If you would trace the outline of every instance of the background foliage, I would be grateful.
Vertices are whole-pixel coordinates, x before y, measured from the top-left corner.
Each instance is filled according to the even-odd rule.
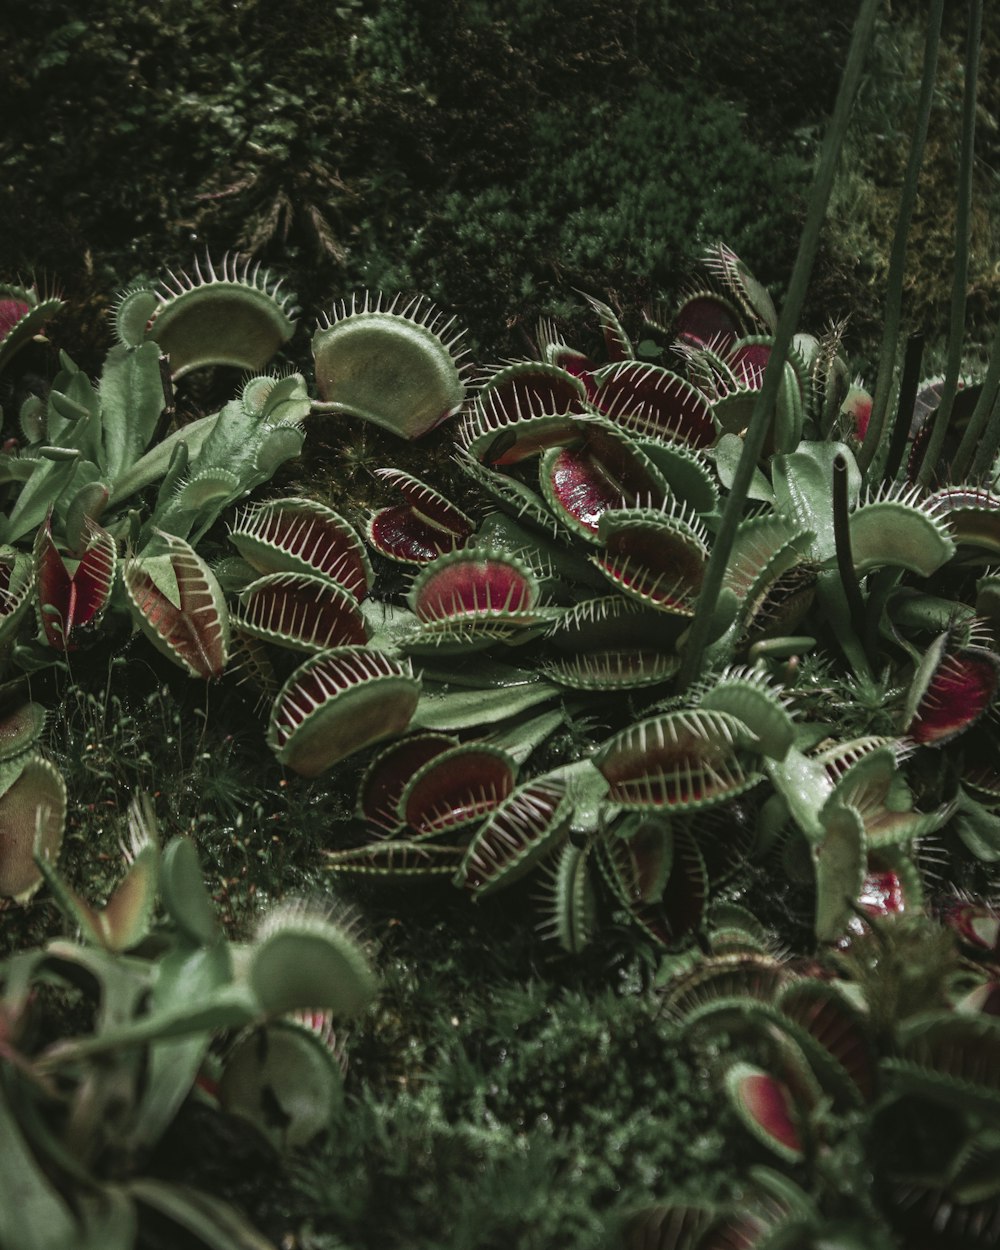
[[[354,0],[320,7],[296,0],[277,9],[258,0],[221,6],[176,0],[149,9],[110,2],[87,11],[58,0],[0,14],[0,102],[9,121],[0,144],[0,186],[7,201],[0,270],[49,274],[75,299],[89,302],[95,339],[108,291],[165,264],[187,266],[195,249],[243,247],[288,272],[308,307],[361,287],[420,290],[459,314],[479,355],[520,353],[540,311],[572,313],[574,286],[635,308],[676,284],[706,241],[723,237],[778,294],[790,268],[814,152],[833,97],[856,5],[810,2],[683,5],[647,0],[496,4],[481,0]],[[842,173],[814,289],[812,312],[853,316],[857,351],[865,356],[878,314],[885,257],[920,57],[919,4],[888,5]],[[961,6],[951,6],[949,44],[928,149],[926,186],[915,226],[909,290],[914,319],[933,324],[947,303],[946,279],[961,70]],[[1000,157],[997,16],[988,11],[984,38],[972,319],[977,325],[998,288],[991,260]]]
[[[705,241],[722,236],[766,283],[781,285],[789,270],[812,159],[838,78],[855,5],[794,3],[675,5],[662,0],[496,4],[463,0],[271,6],[256,0],[221,6],[173,0],[151,9],[111,2],[88,10],[57,0],[7,8],[0,19],[0,102],[9,121],[0,144],[0,180],[7,202],[0,269],[45,273],[92,306],[94,336],[106,291],[167,264],[187,266],[195,249],[240,246],[289,272],[308,305],[360,287],[417,289],[438,299],[470,326],[471,346],[500,355],[522,350],[539,311],[568,310],[576,286],[635,307],[677,282]],[[887,12],[855,128],[815,289],[815,307],[855,315],[862,333],[877,315],[886,237],[920,55],[916,5],[893,5]],[[932,129],[926,189],[915,237],[912,285],[920,318],[937,316],[941,303],[956,120],[960,91],[960,21],[954,18],[948,64]],[[998,152],[996,39],[985,38],[979,178],[986,192],[977,239],[974,314],[996,291],[988,260]]]

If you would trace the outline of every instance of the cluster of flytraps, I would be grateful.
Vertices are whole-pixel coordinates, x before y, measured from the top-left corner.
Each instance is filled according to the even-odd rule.
[[[721,289],[693,291],[662,327],[678,349],[680,372],[640,360],[611,309],[597,303],[608,360],[596,365],[542,326],[537,359],[504,365],[482,382],[459,420],[457,459],[489,499],[490,513],[477,525],[427,484],[392,469],[383,473],[403,501],[372,516],[365,537],[381,555],[419,566],[407,601],[372,643],[418,663],[424,676],[420,692],[403,672],[382,679],[386,720],[407,707],[409,732],[376,754],[361,783],[358,808],[375,837],[361,846],[329,853],[334,870],[400,875],[447,874],[477,897],[508,885],[543,860],[550,862],[550,929],[569,950],[586,943],[595,917],[594,863],[615,898],[648,933],[667,944],[701,923],[712,889],[750,853],[775,854],[816,893],[816,935],[834,939],[859,899],[915,901],[920,886],[910,853],[916,841],[954,816],[956,800],[917,812],[898,765],[917,745],[941,744],[974,723],[996,691],[998,660],[971,607],[955,609],[903,581],[928,578],[962,551],[995,554],[996,498],[980,488],[888,488],[864,496],[854,454],[834,431],[864,415],[866,396],[850,384],[833,336],[822,342],[801,335],[783,372],[769,452],[751,487],[758,508],[739,525],[731,547],[699,685],[681,699],[672,685],[698,603],[725,490],[735,473],[744,429],[770,354],[776,315],[766,293],[731,252],[720,246],[708,258]],[[871,676],[869,656],[883,634],[907,654],[907,704],[899,710],[899,736],[838,741],[835,726],[797,725],[791,699],[771,674],[817,641],[802,632],[817,604],[857,675]],[[624,726],[590,753],[519,781],[518,769],[553,729],[595,707]],[[768,778],[773,791],[754,826],[733,801]],[[294,677],[283,693],[317,725],[338,719],[336,698],[322,710],[300,696]],[[945,616],[949,624],[927,652],[909,640]],[[297,725],[282,741],[286,761],[294,767]],[[838,475],[846,502],[845,526],[835,523]],[[988,810],[963,790],[964,805],[989,822]],[[983,613],[994,583],[987,576],[979,588]],[[851,601],[865,586],[868,602],[860,615]]]
[[[815,891],[817,936],[835,938],[870,881],[892,878],[917,892],[912,846],[962,809],[970,841],[992,838],[999,784],[977,773],[930,811],[917,811],[898,766],[910,750],[955,738],[990,706],[999,663],[981,621],[993,615],[997,580],[981,577],[974,605],[941,600],[926,590],[931,574],[1000,553],[996,496],[977,485],[926,491],[905,484],[865,493],[852,447],[869,401],[838,356],[838,336],[799,336],[782,372],[769,445],[748,489],[753,505],[733,535],[696,688],[674,689],[747,425],[772,349],[777,316],[766,291],[722,245],[707,258],[715,282],[688,294],[669,317],[650,317],[650,329],[675,347],[675,369],[640,359],[611,308],[594,300],[608,359],[598,364],[569,347],[550,324],[540,327],[537,359],[504,364],[469,391],[456,335],[421,300],[402,307],[368,299],[336,308],[312,339],[318,399],[310,401],[302,376],[253,376],[223,411],[165,435],[171,379],[218,362],[258,370],[293,330],[292,309],[266,276],[233,261],[122,296],[114,319],[119,338],[96,388],[66,357],[47,400],[30,399],[19,416],[24,446],[0,462],[13,501],[3,526],[1,632],[16,665],[29,669],[81,644],[94,629],[127,620],[193,676],[219,677],[236,651],[273,698],[267,739],[281,763],[307,778],[381,742],[363,777],[357,802],[371,840],[328,854],[334,871],[400,875],[448,874],[477,898],[511,883],[544,859],[551,865],[551,929],[569,950],[585,945],[595,920],[595,863],[618,903],[657,940],[671,942],[700,923],[713,885],[750,853],[776,854]],[[424,482],[393,468],[381,473],[401,501],[371,515],[363,537],[376,553],[416,568],[405,606],[374,603],[367,547],[353,526],[320,502],[293,497],[244,506],[230,527],[235,554],[209,565],[195,548],[216,520],[299,449],[308,412],[352,413],[411,439],[458,415],[456,457],[488,503],[477,522]],[[908,693],[896,736],[840,742],[834,725],[799,724],[783,680],[789,658],[813,648],[816,617],[860,680],[888,661]],[[590,750],[539,773],[533,755],[558,729],[596,710],[619,730]],[[23,750],[0,806],[63,808],[59,785]],[[37,321],[32,292],[9,292],[8,343]],[[772,792],[749,824],[732,802],[768,778]],[[275,675],[275,647],[306,654],[282,683]],[[40,880],[31,865],[16,876],[21,897]],[[32,639],[21,628],[33,603],[40,626]]]
[[[340,1058],[332,1026],[365,1011],[376,991],[375,974],[352,917],[287,901],[264,916],[251,942],[230,942],[216,916],[193,841],[175,836],[161,849],[154,813],[143,797],[129,807],[126,872],[101,906],[76,891],[57,868],[66,817],[67,791],[59,771],[40,751],[46,715],[16,676],[0,687],[0,905],[30,897],[43,881],[80,938],[19,952],[0,963],[0,1025],[4,1078],[0,1083],[0,1130],[5,1150],[0,1189],[0,1241],[34,1250],[73,1245],[132,1246],[149,1211],[209,1248],[270,1246],[235,1208],[211,1194],[138,1173],[193,1090],[251,1121],[280,1150],[303,1145],[327,1128],[343,1097]],[[287,304],[260,273],[230,262],[200,282],[126,293],[115,314],[118,338],[96,387],[64,356],[49,397],[29,399],[20,412],[20,438],[5,446],[0,471],[8,496],[0,555],[0,640],[9,669],[32,670],[88,648],[97,632],[136,627],[191,674],[216,677],[229,659],[234,632],[221,583],[194,547],[221,512],[300,449],[309,402],[302,377],[254,377],[224,410],[168,435],[170,378],[199,365],[198,345],[220,318],[231,323],[244,355],[230,363],[249,366],[257,355],[268,358],[293,329]],[[17,288],[0,291],[0,365],[37,332],[60,303]],[[39,1027],[40,988],[58,985],[80,999],[85,1035],[51,1040],[51,1023]]]
[[[709,1201],[703,1193],[678,1193],[633,1215],[623,1240],[629,1250],[720,1250],[737,1245],[751,1247],[838,1245],[855,1250],[890,1244],[983,1247],[995,1244],[1000,1223],[997,1199],[998,1145],[997,915],[956,899],[943,917],[952,934],[925,919],[919,928],[856,925],[847,948],[825,958],[824,977],[813,964],[775,956],[772,938],[756,918],[734,903],[718,906],[705,936],[707,952],[692,950],[665,959],[658,978],[663,1009],[712,1071],[724,1102],[754,1145],[758,1163],[749,1169],[737,1201]]]

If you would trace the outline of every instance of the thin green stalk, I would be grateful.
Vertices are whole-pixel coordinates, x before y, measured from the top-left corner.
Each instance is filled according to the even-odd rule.
[[[988,446],[992,448],[993,457],[985,457],[981,468],[973,476],[981,476],[988,479],[990,489],[995,490],[1000,480],[1000,474],[991,472],[995,457],[1000,446],[1000,397],[994,403],[990,416],[988,428],[983,450]]]
[[[878,660],[880,627],[889,597],[900,581],[902,574],[899,568],[891,566],[885,566],[869,575],[867,600],[865,604],[864,649],[873,673],[876,669]]]
[[[921,486],[929,485],[936,471],[951,414],[960,373],[965,324],[966,294],[968,270],[977,82],[982,19],[982,0],[971,0],[966,44],[965,79],[956,220],[955,258],[950,325],[944,384],[927,448],[917,480]]]
[[[925,338],[923,334],[909,335],[904,355],[903,369],[899,389],[896,412],[886,461],[883,470],[883,481],[894,481],[901,464],[911,424],[914,405],[918,389]]]
[[[884,313],[884,327],[872,410],[866,435],[858,456],[858,462],[864,473],[874,461],[877,467],[871,477],[881,477],[877,464],[885,459],[883,432],[892,392],[900,327],[906,252],[933,98],[944,0],[931,0],[916,118],[911,138],[907,164],[900,196],[899,208],[890,255]]]
[[[779,320],[771,354],[744,440],[744,445],[705,574],[678,679],[678,688],[683,691],[697,678],[736,531],[742,516],[747,491],[766,439],[791,342],[796,331],[836,171],[838,157],[843,144],[871,38],[879,0],[862,0],[831,121],[824,141],[788,293]]]
[[[969,473],[969,465],[972,460],[972,474],[976,476],[984,474],[990,467],[1000,445],[1000,412],[997,405],[997,399],[1000,392],[1000,323],[997,324],[987,371],[978,400],[955,458],[953,471],[956,482],[965,479]]]
[[[847,469],[847,463],[844,455],[837,455],[833,461],[832,505],[836,560],[839,577],[856,637],[863,643],[867,640],[865,605],[854,569],[851,548],[849,524]],[[866,646],[866,657],[871,663],[871,654]]]

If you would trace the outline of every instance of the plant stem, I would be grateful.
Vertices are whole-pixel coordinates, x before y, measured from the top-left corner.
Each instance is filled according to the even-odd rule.
[[[791,342],[796,331],[836,171],[838,156],[843,144],[871,38],[879,0],[862,0],[831,121],[823,145],[787,296],[778,323],[772,350],[744,441],[744,445],[705,574],[678,679],[678,690],[683,691],[697,678],[729,556],[750,482],[765,442]]]
[[[982,475],[989,469],[1000,445],[1000,409],[996,403],[1000,390],[1000,323],[997,324],[986,375],[978,400],[955,458],[954,469],[956,480],[961,481],[968,475],[970,459],[973,475]]]
[[[891,396],[901,318],[903,284],[907,245],[932,103],[944,0],[931,0],[925,44],[920,91],[890,256],[884,313],[884,327],[872,410],[866,435],[857,460],[864,474],[875,461],[877,469],[872,476],[882,477],[877,467],[879,459],[884,460],[883,431]]]
[[[969,18],[967,31],[961,144],[956,212],[955,257],[950,325],[944,385],[927,448],[917,479],[920,486],[928,486],[937,468],[958,385],[964,333],[968,267],[977,81],[982,18],[982,0],[970,0]]]
[[[852,627],[857,638],[864,643],[867,639],[865,616],[865,606],[854,570],[850,543],[847,482],[847,463],[843,455],[837,455],[833,462],[832,499],[833,522],[837,568],[850,614]],[[871,659],[866,646],[866,658]]]
[[[923,334],[909,335],[906,346],[897,404],[897,409],[887,456],[881,475],[881,480],[890,482],[894,480],[901,464],[909,432],[919,381],[925,338]]]

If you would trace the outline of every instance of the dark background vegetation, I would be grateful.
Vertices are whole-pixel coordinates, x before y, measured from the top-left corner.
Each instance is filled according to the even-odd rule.
[[[576,289],[610,300],[634,332],[643,306],[676,290],[707,242],[724,239],[780,298],[792,267],[814,160],[839,79],[857,0],[507,0],[394,0],[95,3],[38,2],[0,7],[0,280],[33,276],[62,290],[71,305],[50,336],[95,371],[110,334],[106,314],[119,287],[233,248],[252,253],[287,277],[305,312],[289,356],[304,365],[314,317],[359,288],[427,293],[466,327],[473,358],[484,363],[528,351],[539,314],[558,316],[568,338],[586,348],[595,332]],[[350,1044],[352,1113],[324,1149],[282,1173],[238,1133],[188,1108],[153,1167],[236,1195],[275,1239],[309,1250],[368,1246],[594,1248],[605,1243],[604,1215],[689,1184],[707,1197],[727,1197],[753,1153],[719,1110],[697,1056],[685,1053],[642,995],[644,944],[617,930],[585,960],[564,961],[541,949],[526,896],[474,910],[441,886],[418,898],[361,891],[361,901],[380,940],[384,989],[376,1015]],[[131,787],[156,788],[168,828],[195,832],[226,918],[237,930],[260,898],[321,886],[315,862],[344,806],[352,765],[318,784],[280,781],[274,761],[259,762],[260,730],[233,733],[219,698],[208,730],[196,696],[160,698],[157,672],[145,697],[126,706],[69,687],[53,746],[77,798],[68,836],[69,871],[84,872],[101,844],[105,873],[117,833],[96,828],[93,805],[123,812]],[[851,363],[869,371],[876,355],[886,261],[921,58],[921,3],[887,2],[838,180],[803,328],[848,316]],[[905,306],[910,328],[926,328],[939,353],[947,319],[965,5],[950,4],[923,191],[914,223]],[[980,359],[1000,297],[1000,6],[986,5],[968,332],[969,367]],[[362,441],[323,467],[324,440],[311,437],[314,479],[346,471],[366,454]],[[39,934],[54,921],[44,904],[17,922]]]
[[[206,3],[172,0],[153,6],[42,0],[0,13],[0,185],[4,201],[0,272],[45,275],[88,311],[91,336],[104,332],[99,315],[118,286],[189,265],[196,251],[248,250],[289,276],[309,318],[360,288],[427,293],[460,318],[479,360],[525,353],[540,310],[580,318],[574,287],[612,300],[634,321],[642,305],[675,288],[707,242],[725,239],[779,296],[790,272],[815,152],[834,98],[856,0],[673,3],[669,0],[382,0]],[[812,324],[851,314],[855,349],[864,360],[877,330],[885,259],[921,54],[920,3],[887,4],[844,164],[807,314]],[[949,5],[939,96],[928,149],[926,186],[915,225],[908,308],[932,335],[946,308],[964,5]],[[981,83],[977,219],[972,280],[972,340],[997,290],[990,208],[997,205],[1000,98],[996,10],[988,5]]]

